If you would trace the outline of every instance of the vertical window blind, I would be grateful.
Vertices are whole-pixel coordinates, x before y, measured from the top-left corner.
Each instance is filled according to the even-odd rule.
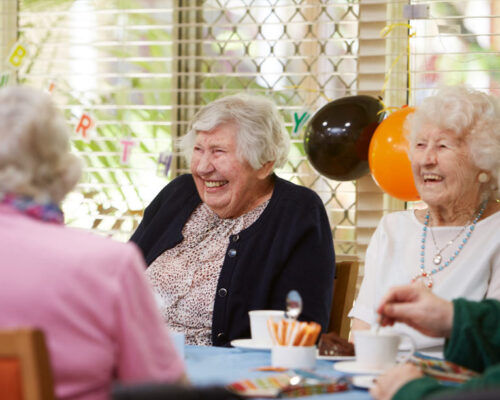
[[[70,195],[64,205],[67,222],[71,225],[85,228],[123,240],[127,239],[140,220],[143,209],[166,182],[177,175],[188,171],[175,146],[175,139],[184,134],[189,120],[199,107],[219,97],[242,91],[269,96],[276,102],[284,118],[292,140],[292,148],[286,167],[277,172],[280,176],[315,190],[324,201],[330,220],[338,254],[355,254],[356,182],[334,182],[318,174],[309,164],[303,145],[303,129],[297,129],[294,116],[314,112],[329,101],[357,93],[359,3],[355,1],[233,0],[160,0],[70,0],[36,1],[20,0],[18,37],[29,49],[29,56],[17,73],[19,82],[41,88],[53,88],[51,95],[64,112],[73,132],[72,143],[74,151],[85,160],[85,173],[76,191]],[[76,130],[84,114],[94,122],[93,134],[86,138]],[[129,162],[123,163],[125,146],[130,150]],[[163,153],[163,164],[159,163],[159,154]]]
[[[426,18],[410,20],[414,35],[411,39],[410,58],[412,90],[411,95],[411,101],[418,105],[422,98],[430,94],[432,90],[440,85],[461,84],[483,91],[498,94],[500,85],[500,2],[492,0],[457,0],[453,1],[421,1],[415,4],[428,8],[428,14]]]
[[[409,36],[409,40],[404,51],[408,56],[405,66],[397,71],[400,77],[405,76],[406,86],[392,87],[395,91],[403,93],[407,99],[408,104],[416,106],[426,97],[430,95],[440,86],[460,84],[492,94],[500,95],[500,63],[499,59],[500,43],[500,2],[493,0],[466,0],[444,1],[412,0],[400,14],[407,17],[396,22],[408,23],[408,28],[393,39],[402,41]],[[406,204],[408,208],[418,207],[422,205],[419,201]],[[392,55],[393,59],[402,53]]]
[[[374,95],[381,94],[387,107],[400,107],[406,104],[416,106],[440,85],[461,84],[498,95],[499,64],[498,60],[500,17],[500,2],[493,0],[457,0],[453,1],[409,0],[376,1],[360,2],[359,33],[358,82],[360,91]],[[369,176],[357,180],[357,218],[356,223],[358,254],[362,261],[368,243],[376,225],[384,212],[405,208],[421,206],[418,202],[406,203],[382,194]],[[383,30],[387,34],[382,37]]]
[[[329,101],[354,94],[382,95],[387,106],[416,105],[439,84],[463,83],[485,91],[498,92],[499,4],[493,0],[421,1],[411,0],[336,1],[252,0],[37,0],[8,0],[1,5],[2,27],[2,58],[17,39],[28,49],[28,56],[14,76],[21,83],[44,89],[53,88],[52,97],[64,111],[73,133],[72,147],[85,163],[85,173],[75,192],[70,195],[64,205],[67,223],[126,241],[141,219],[143,209],[169,179],[189,170],[175,148],[175,139],[184,134],[190,119],[199,107],[221,96],[244,91],[273,97],[284,117],[293,143],[287,166],[277,173],[294,182],[313,188],[322,197],[328,212],[338,254],[362,254],[383,211],[404,207],[403,203],[383,195],[369,175],[354,182],[335,182],[320,175],[309,164],[303,145],[303,129],[297,129],[295,118],[307,112],[311,114]],[[93,135],[85,139],[76,129],[85,114],[94,121]],[[18,16],[17,30],[13,33],[12,14]],[[392,32],[383,38],[381,30],[393,25]]]

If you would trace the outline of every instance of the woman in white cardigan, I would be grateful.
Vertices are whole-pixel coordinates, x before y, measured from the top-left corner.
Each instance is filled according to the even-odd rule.
[[[428,208],[387,214],[381,221],[371,240],[366,254],[364,279],[354,306],[349,315],[353,320],[352,330],[369,328],[376,319],[375,311],[383,295],[393,286],[416,282],[422,283],[439,296],[449,300],[459,297],[465,297],[471,300],[480,300],[486,297],[500,298],[500,204],[496,200],[499,194],[500,162],[500,109],[496,99],[489,95],[462,87],[448,87],[442,89],[434,96],[426,98],[413,115],[408,116],[409,134],[409,154],[417,191]],[[442,340],[428,338],[404,325],[396,325],[394,329],[411,334],[420,349],[442,344]]]

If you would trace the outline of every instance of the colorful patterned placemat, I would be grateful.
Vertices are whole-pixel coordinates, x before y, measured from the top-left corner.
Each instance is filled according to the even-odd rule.
[[[227,386],[229,390],[242,396],[247,397],[281,398],[309,396],[317,394],[330,393],[348,390],[349,386],[347,380],[343,378],[339,379],[328,377],[323,377],[307,371],[299,370],[295,370],[285,373],[275,374],[264,377],[241,380],[233,383]]]
[[[409,361],[422,368],[422,370],[425,374],[445,383],[454,384],[459,384],[479,375],[477,372],[443,359],[424,355],[417,352],[411,357]]]

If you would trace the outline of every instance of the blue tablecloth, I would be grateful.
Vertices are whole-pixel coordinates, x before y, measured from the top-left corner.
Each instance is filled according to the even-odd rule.
[[[187,345],[185,348],[185,359],[188,377],[194,385],[202,386],[215,385],[225,385],[242,379],[255,378],[268,375],[272,372],[254,371],[256,367],[271,366],[270,352],[229,348],[194,346]],[[364,390],[353,389],[345,392],[340,392],[332,394],[327,394],[304,397],[310,400],[323,400],[327,399],[346,400],[367,400],[371,398],[368,392]],[[333,361],[317,360],[315,372],[322,375],[337,377],[347,375],[336,371],[332,367]]]

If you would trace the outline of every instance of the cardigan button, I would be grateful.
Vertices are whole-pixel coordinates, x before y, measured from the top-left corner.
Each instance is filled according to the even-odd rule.
[[[234,257],[238,254],[237,253],[236,249],[230,249],[228,252],[229,257]]]
[[[219,288],[218,295],[221,297],[225,297],[227,294],[227,289],[223,288],[221,288],[220,290]]]
[[[239,239],[239,235],[237,234],[232,236],[232,240],[233,242],[237,242]]]
[[[223,332],[219,332],[217,335],[217,339],[223,341],[221,340],[225,340],[225,333]]]

